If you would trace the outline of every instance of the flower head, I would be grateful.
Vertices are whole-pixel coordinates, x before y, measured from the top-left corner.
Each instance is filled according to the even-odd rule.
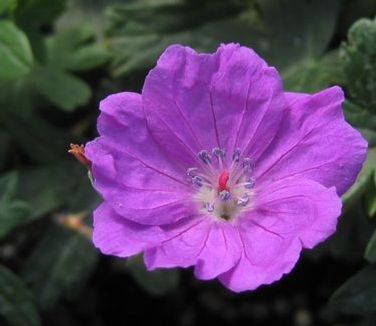
[[[94,185],[103,197],[103,202],[94,213],[94,243],[103,253],[125,257],[143,252],[147,268],[194,266],[195,275],[202,280],[216,278],[231,290],[239,292],[274,282],[292,269],[299,257],[302,248],[311,248],[334,233],[341,210],[340,196],[354,182],[365,158],[367,143],[358,132],[345,122],[341,107],[343,93],[339,87],[333,87],[312,95],[284,92],[278,72],[268,65],[251,49],[234,44],[220,46],[215,54],[199,54],[187,46],[173,45],[162,54],[156,66],[147,76],[141,94],[126,92],[112,95],[101,101],[98,128],[100,136],[85,146],[85,154],[92,163]]]

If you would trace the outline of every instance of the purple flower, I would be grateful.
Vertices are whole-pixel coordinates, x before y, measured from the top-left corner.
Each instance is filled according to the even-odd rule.
[[[161,267],[193,266],[196,277],[205,280],[216,278],[234,292],[254,289],[263,284],[269,284],[279,279],[293,268],[303,248],[311,248],[334,233],[341,210],[340,197],[355,180],[365,158],[367,143],[358,132],[345,122],[341,108],[343,93],[339,87],[332,87],[312,95],[284,92],[280,77],[274,68],[269,66],[251,49],[234,44],[220,46],[215,54],[199,54],[187,46],[173,45],[163,53],[154,69],[148,74],[141,94],[127,92],[111,95],[101,102],[98,129],[100,136],[86,145],[86,155],[91,162],[95,187],[103,197],[103,202],[94,213],[94,243],[103,253],[126,257],[143,252],[146,266],[150,270]]]

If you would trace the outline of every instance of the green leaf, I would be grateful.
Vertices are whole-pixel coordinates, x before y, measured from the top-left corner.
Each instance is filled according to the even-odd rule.
[[[376,262],[376,231],[375,231],[372,236],[370,240],[367,245],[364,256],[368,261],[373,263]]]
[[[373,264],[366,267],[347,281],[334,293],[329,302],[331,306],[342,312],[357,315],[364,315],[376,312],[376,265]]]
[[[366,194],[366,211],[369,218],[374,218],[376,211],[376,189],[374,185],[371,190],[369,190]]]
[[[108,22],[105,14],[108,7],[116,3],[121,3],[125,1],[121,0],[75,0],[73,1],[68,1],[67,10],[60,16],[55,25],[58,31],[69,29],[73,26],[77,26],[82,25],[82,21],[90,25],[95,34],[97,38],[102,39],[104,38],[105,31],[107,30]]]
[[[273,45],[261,52],[263,56],[270,62],[280,68],[293,65],[304,58],[317,58],[326,50],[335,30],[336,22],[339,12],[339,0],[317,0],[313,1],[307,0],[257,0],[263,15],[265,25],[270,35],[269,42]]]
[[[72,136],[62,130],[55,127],[45,121],[34,114],[30,115],[10,114],[4,122],[4,125],[13,140],[34,163],[41,164],[58,163],[62,158],[67,157],[68,144],[72,141]]]
[[[356,181],[347,191],[342,197],[342,200],[345,206],[348,206],[355,202],[365,191],[368,185],[372,182],[372,178],[376,168],[376,148],[370,148],[367,154],[367,158],[364,164],[362,169],[359,174]]]
[[[9,203],[14,197],[16,193],[18,184],[18,176],[16,172],[14,172],[2,176],[0,179],[0,204],[3,205]]]
[[[28,170],[20,172],[19,184],[17,197],[23,200],[29,204],[31,208],[31,214],[28,220],[34,220],[61,207],[64,207],[75,213],[82,210],[90,210],[97,202],[98,196],[92,188],[87,175],[87,170],[72,157],[70,161],[63,161],[57,164]],[[77,201],[79,197],[81,200],[82,206]]]
[[[346,85],[350,95],[350,98],[358,105],[376,114],[376,20],[371,20],[363,18],[354,23],[350,29],[348,35],[348,42],[343,44],[341,48],[341,55],[346,81]]]
[[[237,42],[246,45],[251,41],[260,44],[264,41],[254,35],[259,30],[259,22],[254,15],[247,12],[242,14],[236,14],[236,9],[229,5],[214,12],[207,8],[203,10],[188,6],[183,6],[183,11],[181,5],[155,6],[145,14],[141,6],[129,6],[125,5],[113,8],[111,16],[116,27],[111,33],[109,41],[114,58],[111,63],[111,73],[115,76],[121,76],[133,70],[144,69],[154,65],[159,55],[171,44],[178,43],[189,45],[200,51],[214,51],[220,43]],[[154,28],[145,23],[152,19]],[[165,20],[173,21],[173,29]],[[228,18],[224,18],[226,10]],[[187,13],[194,13],[193,17]],[[251,40],[249,35],[255,36]]]
[[[11,80],[0,80],[0,89],[2,90],[0,93],[0,123],[3,123],[7,121],[9,113],[14,113],[23,115],[32,112],[33,103],[32,99],[33,94],[33,90],[26,76],[17,79]]]
[[[110,37],[109,42],[115,58],[112,62],[111,71],[114,76],[120,76],[137,69],[144,69],[155,64],[156,59],[169,44],[179,43],[189,45],[200,51],[214,51],[220,43],[236,42],[253,47],[258,52],[272,64],[282,68],[287,68],[299,62],[310,62],[320,56],[326,49],[333,34],[337,15],[339,11],[338,0],[331,1],[321,0],[311,1],[307,0],[277,1],[259,1],[266,22],[262,22],[259,16],[250,4],[239,5],[228,2],[212,2],[202,5],[199,9],[192,4],[181,4],[159,5],[154,3],[145,9],[142,5],[136,5],[130,4],[114,7],[108,13],[114,27],[109,33]],[[273,17],[277,15],[278,20]]]
[[[53,104],[66,111],[71,111],[79,106],[83,106],[90,100],[91,94],[91,90],[88,85],[79,79],[62,71],[53,69],[53,68],[45,66],[36,66],[33,70],[31,77],[37,91],[44,96]]]
[[[20,77],[29,73],[31,70],[33,63],[33,57],[28,39],[24,33],[12,22],[8,20],[0,20],[0,79],[12,79]]]
[[[12,10],[16,7],[17,3],[18,0],[2,0],[0,3],[0,14],[4,13],[4,12]]]
[[[93,38],[94,34],[92,29],[88,25],[84,24],[61,32],[52,36],[47,40],[48,54],[48,65],[52,67],[70,70],[73,71],[83,71],[91,69],[101,65],[107,61],[110,57],[108,50],[102,43],[94,43]]]
[[[18,277],[9,270],[3,266],[0,266],[0,315],[12,326],[40,326],[41,323],[35,303],[34,298],[25,285]]]
[[[313,93],[323,89],[334,84],[340,84],[343,79],[341,67],[339,63],[338,51],[333,51],[320,58],[305,58],[302,62],[297,62],[281,72],[284,88],[289,91]]]
[[[349,100],[345,100],[343,107],[346,119],[350,124],[358,128],[376,129],[376,115],[372,114],[368,111],[365,109],[360,107],[354,103]]]
[[[27,220],[27,219],[30,214],[30,208],[25,202],[18,200],[14,200],[15,194],[17,190],[18,184],[18,177],[17,173],[13,172],[2,176],[0,179],[0,238],[6,235],[15,228]]]
[[[376,145],[376,131],[369,129],[364,128],[359,128],[358,130],[362,135],[368,142],[369,143],[369,147],[375,147]]]
[[[137,255],[127,259],[127,268],[135,280],[144,290],[153,295],[157,296],[161,296],[169,293],[175,290],[179,283],[180,279],[180,275],[179,270],[175,269],[159,269],[152,271],[147,271],[146,269],[141,255]]]
[[[19,24],[24,27],[34,28],[53,23],[58,16],[62,13],[66,6],[66,0],[53,0],[55,1],[47,0],[21,0],[16,12],[16,19]]]
[[[369,218],[375,218],[376,214],[376,166],[373,173],[373,178],[371,184],[367,190],[365,200],[366,211],[368,215]]]
[[[82,285],[88,280],[96,265],[98,258],[98,253],[91,242],[86,237],[58,225],[52,225],[44,235],[31,257],[26,261],[22,271],[22,276],[32,289],[41,308],[46,309],[52,307],[62,295],[69,293],[70,296],[76,289],[80,289]]]
[[[1,172],[4,168],[7,162],[8,158],[8,152],[11,147],[10,141],[10,137],[8,133],[4,130],[1,127],[0,130],[0,170]]]

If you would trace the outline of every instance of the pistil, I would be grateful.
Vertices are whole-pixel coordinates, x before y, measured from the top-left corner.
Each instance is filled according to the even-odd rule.
[[[241,211],[249,207],[254,192],[253,188],[256,181],[251,177],[252,169],[251,159],[248,157],[242,157],[240,148],[236,148],[230,157],[231,161],[229,162],[224,149],[218,148],[214,148],[211,152],[204,150],[199,151],[197,155],[201,162],[198,167],[192,167],[187,170],[187,175],[192,185],[196,186],[194,199],[198,201],[204,212],[209,213],[219,218],[229,220],[235,217]]]

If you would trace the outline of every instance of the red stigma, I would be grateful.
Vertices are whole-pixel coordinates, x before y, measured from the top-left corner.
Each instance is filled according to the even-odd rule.
[[[229,172],[227,170],[223,170],[225,171],[222,171],[219,177],[218,184],[218,191],[220,192],[224,190],[228,190],[228,186],[227,183],[229,179]]]

